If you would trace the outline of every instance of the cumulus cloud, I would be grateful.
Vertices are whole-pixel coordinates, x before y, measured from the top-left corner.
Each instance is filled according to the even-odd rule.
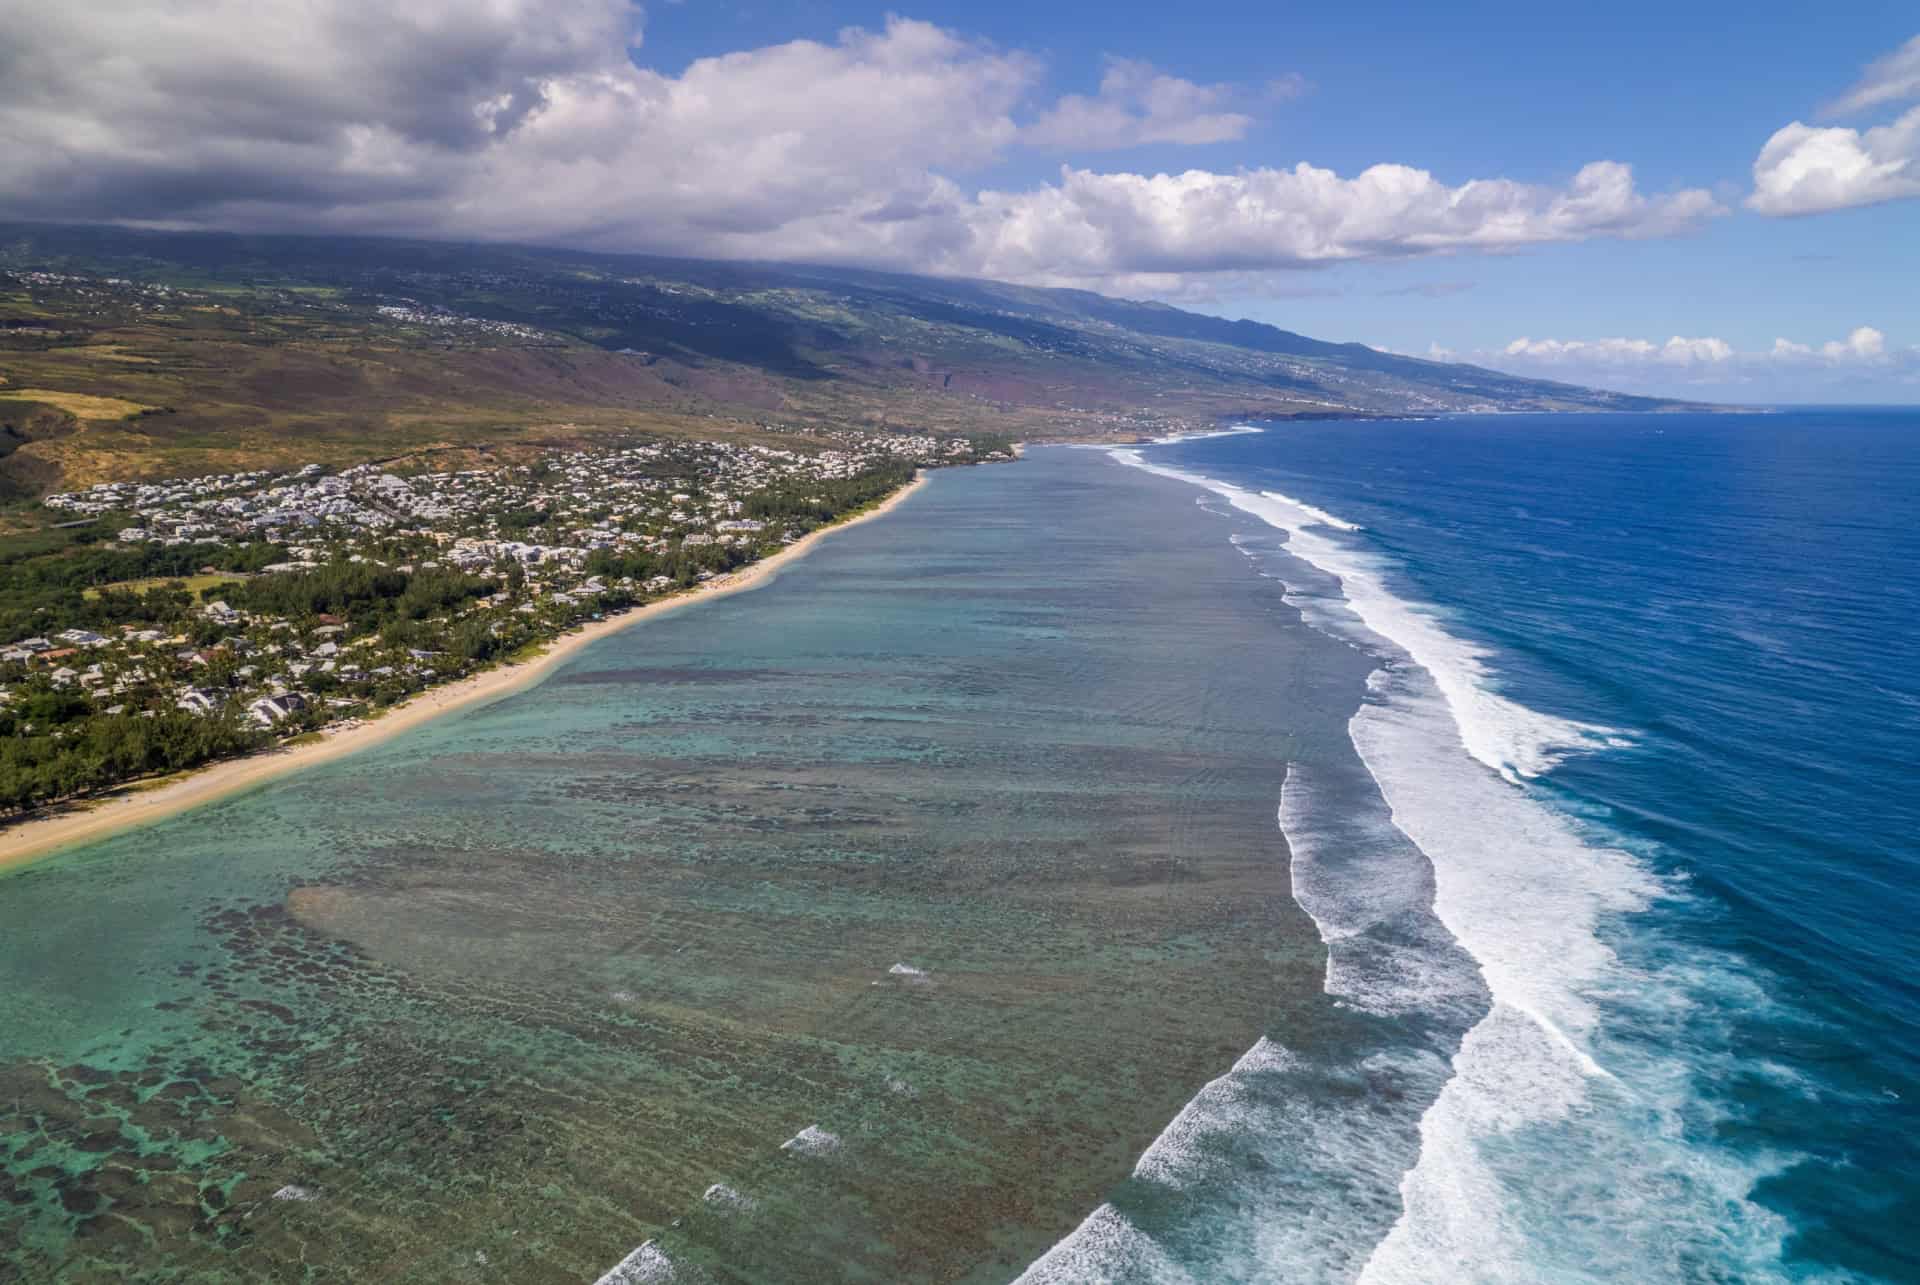
[[[1796,121],[1774,133],[1753,165],[1753,191],[1745,203],[1759,213],[1778,216],[1813,214],[1920,196],[1920,108],[1914,108],[1889,125],[1863,130],[1844,127],[1812,127]]]
[[[1873,327],[1856,327],[1845,339],[1828,341],[1818,347],[1777,337],[1767,355],[1775,362],[1787,364],[1842,364],[1877,363],[1889,357],[1884,334]]]
[[[1856,362],[1871,362],[1886,356],[1887,351],[1884,333],[1870,326],[1854,328],[1844,339],[1828,341],[1816,348],[1781,338],[1775,340],[1770,355],[1778,361],[1803,362],[1819,359],[1829,363]]]
[[[1682,231],[1721,210],[1704,190],[1653,198],[1637,191],[1628,165],[1599,161],[1585,166],[1561,189],[1500,180],[1477,180],[1451,187],[1427,171],[1399,165],[1375,165],[1350,178],[1303,163],[1289,168],[1146,175],[1063,168],[1058,182],[1024,192],[981,192],[974,202],[966,251],[985,274],[1033,281],[1133,274],[1149,278],[1198,272],[1253,271],[1471,250],[1495,251],[1599,237],[1660,236]]]
[[[1037,83],[1041,67],[1030,55],[994,50],[928,24],[896,19],[879,32],[851,28],[832,43],[801,41],[696,61],[675,77],[633,65],[634,11],[619,0],[413,0],[377,22],[362,4],[215,0],[187,7],[102,1],[0,18],[0,44],[32,71],[26,82],[0,68],[0,190],[13,213],[42,217],[137,218],[191,225],[330,228],[539,239],[684,250],[714,248],[831,211],[848,223],[946,208],[954,195],[932,175],[936,167],[961,173],[997,157],[1018,135],[1012,112]]]
[[[1022,133],[1022,141],[1034,145],[1087,150],[1121,148],[1149,143],[1204,144],[1238,140],[1252,124],[1251,116],[1225,109],[1237,95],[1232,85],[1202,85],[1162,73],[1143,61],[1110,57],[1097,96],[1067,95]]]
[[[1502,356],[1546,363],[1567,362],[1608,365],[1653,362],[1684,366],[1699,363],[1715,363],[1731,360],[1735,354],[1731,345],[1716,337],[1688,338],[1675,335],[1662,344],[1650,340],[1617,337],[1592,340],[1570,340],[1518,338],[1501,349]]]
[[[1869,325],[1854,328],[1846,337],[1816,345],[1777,338],[1768,350],[1743,352],[1719,337],[1671,337],[1663,343],[1643,338],[1620,337],[1580,340],[1521,337],[1494,352],[1476,354],[1474,358],[1500,365],[1607,367],[1661,366],[1698,369],[1719,367],[1731,371],[1773,366],[1877,367],[1920,370],[1920,347],[1898,350],[1889,348],[1884,333]]]
[[[1840,339],[1811,343],[1777,337],[1767,349],[1743,350],[1721,338],[1676,336],[1664,341],[1630,337],[1567,340],[1525,337],[1493,350],[1458,352],[1435,345],[1428,355],[1438,360],[1466,361],[1516,373],[1593,384],[1649,394],[1751,402],[1807,400],[1909,400],[1920,383],[1920,346],[1895,347],[1878,328],[1859,326]]]
[[[1745,204],[1761,214],[1784,216],[1814,214],[1920,196],[1920,107],[1914,107],[1890,122],[1867,128],[1834,125],[1816,127],[1797,120],[1774,132],[1753,164],[1753,189]],[[1868,67],[1860,80],[1829,108],[1829,115],[1847,116],[1920,97],[1920,35]]]
[[[498,239],[715,256],[811,259],[1165,294],[1191,291],[1196,276],[1231,279],[1338,262],[1678,233],[1722,211],[1706,191],[1644,194],[1624,163],[1593,162],[1560,186],[1487,179],[1451,184],[1420,168],[1380,164],[1347,177],[1315,166],[1143,174],[1063,166],[1057,180],[1011,192],[962,182],[1022,146],[1094,149],[1144,142],[1198,144],[1240,137],[1249,121],[1230,90],[1171,77],[1139,61],[1111,61],[1097,96],[1046,100],[1042,60],[911,19],[699,60],[673,76],[641,65],[639,10],[622,0],[424,0],[378,9],[348,0],[201,0],[192,6],[93,0],[83,5],[0,5],[0,214],[29,218],[123,220],[186,227],[359,232]]]
[[[1506,371],[1659,396],[1721,401],[1912,401],[1920,385],[1920,346],[1898,346],[1873,327],[1855,327],[1842,337],[1817,343],[1779,338],[1762,350],[1742,350],[1720,338],[1675,336],[1666,342],[1644,338],[1601,338],[1592,341],[1521,338],[1491,352],[1451,352],[1435,346],[1430,355],[1441,361],[1468,361]]]

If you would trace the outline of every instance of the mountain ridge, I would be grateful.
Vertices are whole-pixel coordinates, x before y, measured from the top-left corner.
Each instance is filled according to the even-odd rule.
[[[498,244],[0,223],[0,486],[18,493],[113,477],[317,459],[332,463],[428,449],[457,452],[618,433],[792,433],[839,425],[1102,441],[1204,427],[1234,418],[1377,417],[1494,410],[1581,411],[1693,409],[1692,404],[1596,390],[1322,340],[1271,325],[1083,291],[815,264],[701,260]]]

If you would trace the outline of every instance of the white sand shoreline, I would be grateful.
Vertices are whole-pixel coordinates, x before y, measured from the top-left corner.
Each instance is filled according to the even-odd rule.
[[[218,761],[157,785],[133,783],[117,792],[18,821],[0,833],[0,874],[66,849],[134,829],[237,794],[311,766],[339,758],[380,743],[445,714],[529,688],[584,647],[641,620],[756,587],[834,533],[887,514],[924,485],[928,474],[923,469],[914,480],[868,511],[813,532],[768,557],[674,597],[652,602],[583,626],[553,639],[539,656],[422,691],[374,720],[343,725],[323,732],[319,741],[273,749],[240,758]]]

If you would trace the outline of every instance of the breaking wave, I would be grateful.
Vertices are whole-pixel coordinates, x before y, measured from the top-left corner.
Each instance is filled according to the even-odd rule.
[[[1333,1095],[1302,1090],[1311,1078],[1367,1077],[1267,1039],[1205,1088],[1141,1159],[1130,1185],[1030,1269],[1023,1281],[1353,1279],[1380,1282],[1722,1278],[1778,1280],[1785,1222],[1748,1199],[1756,1181],[1786,1160],[1757,1161],[1695,1141],[1707,1106],[1697,1084],[1717,1071],[1708,1048],[1641,1038],[1672,1023],[1673,1011],[1757,1002],[1737,963],[1677,947],[1630,967],[1608,946],[1604,928],[1677,893],[1632,855],[1551,805],[1536,781],[1570,755],[1631,745],[1625,732],[1536,711],[1496,690],[1491,652],[1448,631],[1440,614],[1393,592],[1389,564],[1355,538],[1361,527],[1313,505],[1151,463],[1137,450],[1112,451],[1118,461],[1204,488],[1287,535],[1283,555],[1266,562],[1310,624],[1364,648],[1379,661],[1349,732],[1386,815],[1375,819],[1351,802],[1316,807],[1317,782],[1290,771],[1279,822],[1293,852],[1295,896],[1328,947],[1326,990],[1340,1008],[1455,1035],[1438,1070],[1417,1043],[1372,1049],[1364,1061],[1402,1087],[1433,1083],[1413,1147],[1396,1149],[1376,1103],[1346,1098],[1346,1120],[1332,1118]],[[1345,1228],[1304,1180],[1263,1201],[1242,1181],[1205,1238],[1184,1234],[1179,1220],[1153,1219],[1140,1187],[1201,1190],[1220,1173],[1199,1163],[1235,1129],[1284,1164],[1345,1188],[1354,1208]],[[1384,1223],[1354,1191],[1398,1163],[1397,1208]]]

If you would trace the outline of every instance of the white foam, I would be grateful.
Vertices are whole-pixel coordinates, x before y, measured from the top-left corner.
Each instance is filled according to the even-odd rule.
[[[1218,1128],[1220,1122],[1242,1114],[1240,1102],[1245,1092],[1244,1077],[1290,1069],[1296,1063],[1292,1053],[1262,1036],[1227,1072],[1209,1082],[1163,1130],[1137,1161],[1133,1177],[1175,1185],[1192,1165],[1196,1141]]]
[[[1431,867],[1424,853],[1382,817],[1376,817],[1349,800],[1322,803],[1309,768],[1290,764],[1282,783],[1279,823],[1290,853],[1290,877],[1294,899],[1313,921],[1327,951],[1324,992],[1347,1004],[1385,1017],[1432,1010],[1444,1005],[1477,1004],[1481,995],[1475,968],[1428,914],[1432,894]]]
[[[841,1140],[838,1136],[815,1125],[809,1125],[781,1145],[781,1149],[795,1154],[811,1156],[829,1154],[840,1149]]]
[[[1232,505],[1288,533],[1287,552],[1339,580],[1344,600],[1331,610],[1351,613],[1351,618],[1320,621],[1349,634],[1355,620],[1371,634],[1397,646],[1432,675],[1454,718],[1454,738],[1482,763],[1513,781],[1539,776],[1572,753],[1628,744],[1618,730],[1541,713],[1494,691],[1484,649],[1449,634],[1432,610],[1406,602],[1386,587],[1386,565],[1360,545],[1322,533],[1331,514],[1305,508],[1276,492],[1259,493],[1146,461],[1139,451],[1120,449],[1109,453],[1121,462],[1208,489],[1226,498]],[[1345,522],[1342,536],[1357,529]]]
[[[1568,1040],[1592,1027],[1594,1009],[1576,990],[1600,978],[1614,958],[1597,934],[1600,916],[1641,909],[1661,888],[1626,852],[1589,845],[1564,818],[1523,792],[1436,752],[1451,732],[1448,709],[1432,697],[1424,674],[1377,671],[1369,681],[1372,697],[1350,722],[1354,743],[1392,811],[1394,822],[1433,862],[1436,892],[1434,912],[1478,962],[1495,997]]]
[[[1455,1073],[1421,1121],[1421,1158],[1402,1181],[1403,1215],[1367,1261],[1360,1280],[1381,1285],[1422,1285],[1433,1280],[1522,1281],[1529,1280],[1526,1233],[1513,1219],[1498,1177],[1480,1155],[1482,1140],[1509,1132],[1530,1120],[1550,1118],[1570,1110],[1584,1097],[1584,1075],[1571,1059],[1559,1056],[1537,1025],[1501,1003],[1468,1034],[1454,1060]],[[1515,1099],[1513,1068],[1525,1068],[1525,1095]]]
[[[704,1192],[702,1198],[704,1203],[727,1211],[746,1212],[755,1209],[759,1203],[752,1198],[725,1184],[715,1183]]]
[[[1414,660],[1375,671],[1367,701],[1349,723],[1353,742],[1400,830],[1432,863],[1434,914],[1478,964],[1494,1003],[1453,1056],[1451,1077],[1422,1120],[1419,1160],[1401,1179],[1402,1214],[1369,1259],[1360,1279],[1390,1285],[1438,1280],[1523,1281],[1590,1272],[1589,1264],[1612,1261],[1592,1278],[1664,1279],[1723,1253],[1741,1262],[1747,1279],[1772,1279],[1783,1223],[1746,1199],[1758,1171],[1751,1163],[1688,1144],[1682,1114],[1697,1103],[1684,1057],[1615,1052],[1633,1067],[1632,1087],[1617,1081],[1593,1054],[1600,1016],[1591,996],[1660,992],[1665,1003],[1686,1004],[1684,979],[1627,976],[1599,934],[1601,918],[1643,908],[1663,889],[1627,852],[1591,842],[1525,785],[1572,753],[1625,744],[1620,732],[1532,710],[1494,691],[1486,651],[1449,634],[1436,612],[1399,599],[1387,585],[1387,566],[1310,506],[1149,464],[1137,452],[1115,451],[1120,461],[1202,486],[1288,533],[1287,552],[1340,581],[1342,599],[1304,598],[1297,605],[1319,626],[1354,640],[1356,625]],[[1390,907],[1396,886],[1369,860],[1348,858],[1351,887],[1320,879],[1309,843],[1303,903],[1330,942],[1329,990],[1339,994],[1338,943]],[[1565,1151],[1512,1142],[1522,1128],[1551,1129]]]
[[[1294,900],[1312,917],[1324,943],[1355,936],[1380,922],[1419,905],[1426,890],[1417,880],[1410,879],[1404,858],[1382,855],[1379,849],[1392,841],[1390,836],[1381,836],[1378,844],[1355,843],[1352,835],[1323,835],[1321,818],[1315,816],[1315,794],[1308,782],[1306,770],[1290,763],[1282,780],[1279,824],[1289,843]]]
[[[1340,518],[1323,509],[1278,492],[1268,491],[1261,493],[1267,498],[1292,506],[1308,517],[1313,522],[1345,532],[1358,532],[1365,528]]]
[[[1175,1263],[1165,1248],[1111,1203],[1103,1204],[1019,1278],[1019,1285],[1071,1285],[1111,1280],[1265,1279],[1275,1264],[1286,1264],[1286,1280],[1352,1279],[1387,1223],[1354,1218],[1360,1192],[1388,1192],[1407,1168],[1412,1152],[1381,1112],[1346,1113],[1323,1097],[1329,1066],[1308,1063],[1272,1039],[1262,1038],[1227,1071],[1202,1087],[1137,1160],[1132,1179],[1173,1192],[1192,1191],[1221,1176],[1220,1157],[1248,1144],[1275,1148],[1292,1175],[1285,1209],[1263,1211],[1249,1228],[1207,1236],[1210,1261]],[[1295,896],[1328,944],[1326,990],[1343,1001],[1379,1014],[1409,1012],[1482,996],[1476,972],[1457,947],[1430,925],[1428,866],[1419,849],[1382,821],[1317,804],[1308,771],[1291,764],[1283,780],[1279,822],[1289,845]],[[1413,1093],[1421,1083],[1437,1087],[1446,1070],[1430,1054],[1374,1054],[1361,1068],[1339,1068]],[[1390,923],[1399,935],[1392,944],[1372,943],[1365,934]]]
[[[1019,1277],[1016,1285],[1083,1285],[1111,1281],[1351,1280],[1395,1212],[1377,1193],[1389,1193],[1411,1159],[1410,1120],[1397,1127],[1386,1113],[1347,1111],[1324,1094],[1330,1066],[1309,1062],[1265,1037],[1195,1096],[1140,1157],[1131,1176],[1141,1206],[1197,1210],[1206,1227],[1176,1226],[1169,1244],[1137,1225],[1113,1202],[1103,1203]],[[1375,1055],[1358,1067],[1341,1067],[1349,1083],[1438,1086],[1445,1069],[1430,1053]],[[1239,1168],[1249,1147],[1281,1159],[1285,1174]],[[1238,1210],[1242,1219],[1220,1226]],[[1231,1204],[1214,1204],[1228,1191]]]
[[[1244,1076],[1288,1070],[1296,1064],[1292,1053],[1262,1036],[1227,1072],[1209,1082],[1158,1135],[1135,1164],[1134,1178],[1174,1185],[1193,1167],[1200,1142],[1210,1135],[1232,1130],[1243,1114]],[[1153,1280],[1179,1281],[1191,1279],[1173,1265],[1155,1244],[1109,1204],[1103,1204],[1017,1278],[1016,1285],[1050,1285],[1116,1278],[1122,1265]]]
[[[1102,1204],[1074,1232],[1056,1244],[1030,1266],[1015,1280],[1015,1285],[1065,1285],[1122,1280],[1149,1280],[1165,1285],[1197,1285],[1194,1277],[1176,1264],[1147,1234],[1141,1231],[1110,1204]]]
[[[1171,434],[1152,439],[1152,445],[1166,445],[1224,437],[1264,433],[1264,429],[1251,425],[1236,425],[1225,429]]]
[[[1528,1246],[1504,1210],[1503,1192],[1481,1154],[1484,1143],[1526,1125],[1561,1121],[1586,1100],[1588,1079],[1606,1074],[1587,1049],[1597,1015],[1585,992],[1601,981],[1615,960],[1597,933],[1599,916],[1642,908],[1658,887],[1626,854],[1588,846],[1564,820],[1511,786],[1442,751],[1451,731],[1448,709],[1417,670],[1394,675],[1379,670],[1372,679],[1373,697],[1352,719],[1353,740],[1403,831],[1434,863],[1435,914],[1478,963],[1494,999],[1493,1009],[1467,1036],[1453,1059],[1454,1075],[1423,1119],[1421,1158],[1401,1183],[1405,1213],[1371,1259],[1364,1281],[1401,1282],[1445,1277],[1485,1279],[1524,1278]]]
[[[1371,633],[1403,649],[1420,668],[1374,671],[1369,700],[1350,722],[1353,741],[1391,810],[1394,824],[1423,852],[1434,870],[1434,914],[1479,964],[1495,1005],[1455,1056],[1455,1075],[1424,1121],[1421,1160],[1402,1185],[1408,1211],[1375,1257],[1384,1280],[1403,1279],[1385,1264],[1407,1258],[1431,1274],[1436,1238],[1429,1219],[1444,1216],[1462,1220],[1452,1237],[1461,1247],[1499,1227],[1499,1215],[1454,1142],[1482,1127],[1559,1118],[1580,1101],[1582,1080],[1603,1073],[1584,1045],[1596,1015],[1581,991],[1599,979],[1613,957],[1596,932],[1600,915],[1641,908],[1658,887],[1625,853],[1591,848],[1564,820],[1513,786],[1551,768],[1570,752],[1618,743],[1618,732],[1538,712],[1493,692],[1483,650],[1450,635],[1432,613],[1400,599],[1386,586],[1383,565],[1364,549],[1315,531],[1331,516],[1273,492],[1263,494],[1148,464],[1135,452],[1114,452],[1122,461],[1205,487],[1288,534],[1287,551],[1339,580],[1347,609]],[[1336,895],[1309,895],[1307,909],[1339,933],[1381,911],[1381,888],[1369,885],[1374,863],[1358,861],[1355,886]],[[1483,773],[1448,747],[1457,747],[1506,780]]]
[[[675,1274],[674,1266],[668,1256],[650,1239],[639,1246],[596,1281],[595,1285],[651,1285],[672,1280]]]

